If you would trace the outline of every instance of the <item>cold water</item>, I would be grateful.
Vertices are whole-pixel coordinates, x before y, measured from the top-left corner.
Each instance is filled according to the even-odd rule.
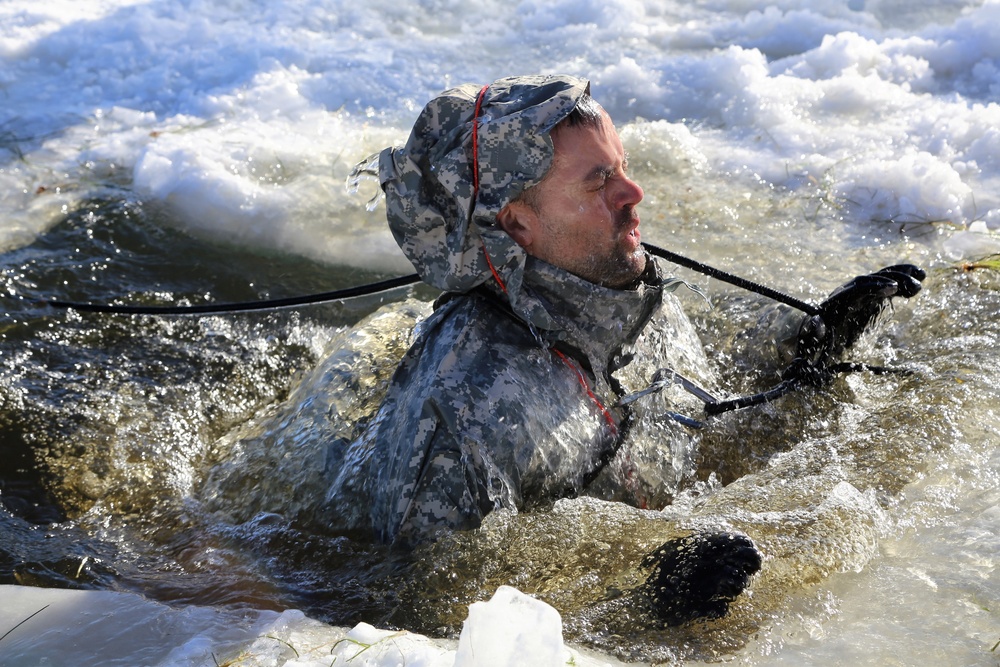
[[[166,664],[209,664],[227,656],[270,665],[295,661],[286,644],[253,640],[270,633],[294,645],[365,622],[455,640],[472,602],[489,599],[500,584],[518,585],[561,609],[565,641],[596,651],[596,661],[690,663],[724,659],[746,664],[997,665],[1000,637],[998,394],[1000,171],[1000,3],[958,2],[454,2],[52,2],[0,2],[0,242],[4,305],[0,328],[0,584],[128,592],[207,628],[183,649],[162,638]],[[423,102],[450,85],[537,71],[585,75],[617,124],[645,198],[640,207],[644,239],[816,303],[853,276],[906,260],[928,269],[922,294],[894,301],[890,316],[851,355],[861,361],[909,369],[910,375],[850,374],[829,386],[714,420],[698,433],[652,416],[641,432],[647,447],[669,440],[673,503],[656,518],[574,500],[541,517],[496,517],[479,535],[426,552],[429,569],[400,590],[391,553],[296,522],[296,499],[323,482],[308,454],[323,438],[351,434],[377,397],[433,292],[420,288],[298,309],[195,317],[108,316],[46,308],[30,299],[153,304],[233,302],[320,292],[411,271],[385,228],[382,208],[366,211],[370,185],[351,195],[343,185],[353,164],[386,145],[402,142]],[[766,567],[730,619],[677,630],[655,629],[606,594],[613,583],[635,582],[637,559],[673,531],[702,525],[744,529],[762,545]],[[678,293],[725,395],[759,391],[775,381],[755,331],[761,301],[690,271],[664,265],[708,294]],[[0,642],[30,665],[59,642],[43,633],[33,645],[28,622]],[[4,587],[20,605],[6,629],[54,599]],[[95,637],[74,655],[98,665],[108,639]],[[423,648],[405,645],[406,664],[437,664]],[[554,548],[566,565],[559,575],[540,575]],[[654,360],[641,360],[632,383],[638,388]],[[559,638],[538,625],[538,651]],[[456,645],[435,638],[445,663]],[[144,654],[123,644],[122,665]],[[300,609],[317,622],[276,613]],[[701,418],[689,401],[675,407]]]

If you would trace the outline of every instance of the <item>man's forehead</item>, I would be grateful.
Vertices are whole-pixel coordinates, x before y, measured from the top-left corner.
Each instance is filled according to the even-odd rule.
[[[587,177],[592,176],[591,172],[599,172],[605,170],[613,171],[627,161],[627,155],[615,128],[609,117],[605,114],[601,122],[594,125],[580,125],[574,126],[563,124],[553,130],[551,134],[554,150],[554,160],[561,168],[570,169]]]

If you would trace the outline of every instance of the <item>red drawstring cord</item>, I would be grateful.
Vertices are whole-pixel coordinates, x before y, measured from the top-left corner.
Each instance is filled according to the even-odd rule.
[[[471,206],[474,208],[477,200],[480,182],[479,175],[478,142],[478,128],[480,123],[479,119],[483,102],[488,86],[483,86],[479,92],[475,105],[472,132],[472,179],[473,189]],[[507,288],[493,264],[485,245],[485,241],[481,239],[482,247],[487,264],[494,278],[504,293],[507,294]]]
[[[600,410],[605,420],[614,433],[617,434],[618,427],[611,413],[593,392],[581,370],[566,354],[554,348],[550,348],[552,352],[566,364],[575,374],[580,384],[584,389],[588,396]]]
[[[473,187],[472,204],[473,208],[478,196],[479,184],[478,135],[479,119],[483,101],[489,86],[483,86],[479,92],[475,103],[472,131],[472,181]],[[590,388],[581,370],[563,353],[553,348],[552,351],[569,367],[574,371],[579,382],[593,402],[598,406],[609,426],[617,432],[617,426],[611,414]],[[483,244],[484,256],[493,276],[505,294],[508,290],[493,264],[484,243]]]
[[[588,396],[598,408],[615,437],[617,437],[618,427],[611,413],[591,389],[581,369],[567,355],[551,347],[552,352],[568,366],[575,374],[578,381]],[[478,136],[479,119],[483,102],[488,86],[483,86],[479,92],[475,105],[472,132],[472,179],[473,189],[471,206],[474,208],[477,200],[480,181],[479,177]],[[504,283],[492,262],[484,242],[481,237],[484,256],[491,273],[503,292],[507,294],[507,289]],[[645,501],[640,499],[640,507],[645,507]]]
[[[485,258],[491,272],[504,294],[507,294],[506,286],[498,273],[492,263],[489,254],[486,249],[484,240],[482,241],[482,245]]]
[[[612,431],[613,435],[617,438],[618,428],[612,415],[590,388],[580,368],[565,354],[554,348],[549,349],[564,362],[576,375],[579,382],[589,397],[600,410]],[[648,509],[648,501],[639,491],[638,481],[636,477],[636,470],[630,456],[626,455],[623,463],[626,488],[630,490],[635,497],[637,508]]]

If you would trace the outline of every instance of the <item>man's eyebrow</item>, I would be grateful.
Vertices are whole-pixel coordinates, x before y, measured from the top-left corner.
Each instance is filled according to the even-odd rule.
[[[585,177],[585,181],[593,181],[606,179],[612,176],[615,170],[614,167],[599,165],[589,171]]]
[[[597,165],[585,176],[585,181],[593,181],[606,179],[612,177],[617,170],[617,165]],[[621,163],[622,170],[627,172],[629,154],[625,153]]]

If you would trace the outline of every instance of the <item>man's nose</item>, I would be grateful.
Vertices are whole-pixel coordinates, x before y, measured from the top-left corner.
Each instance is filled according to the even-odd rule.
[[[625,175],[621,180],[619,189],[616,193],[615,205],[619,208],[636,205],[643,199],[644,193],[642,189],[637,183]]]

